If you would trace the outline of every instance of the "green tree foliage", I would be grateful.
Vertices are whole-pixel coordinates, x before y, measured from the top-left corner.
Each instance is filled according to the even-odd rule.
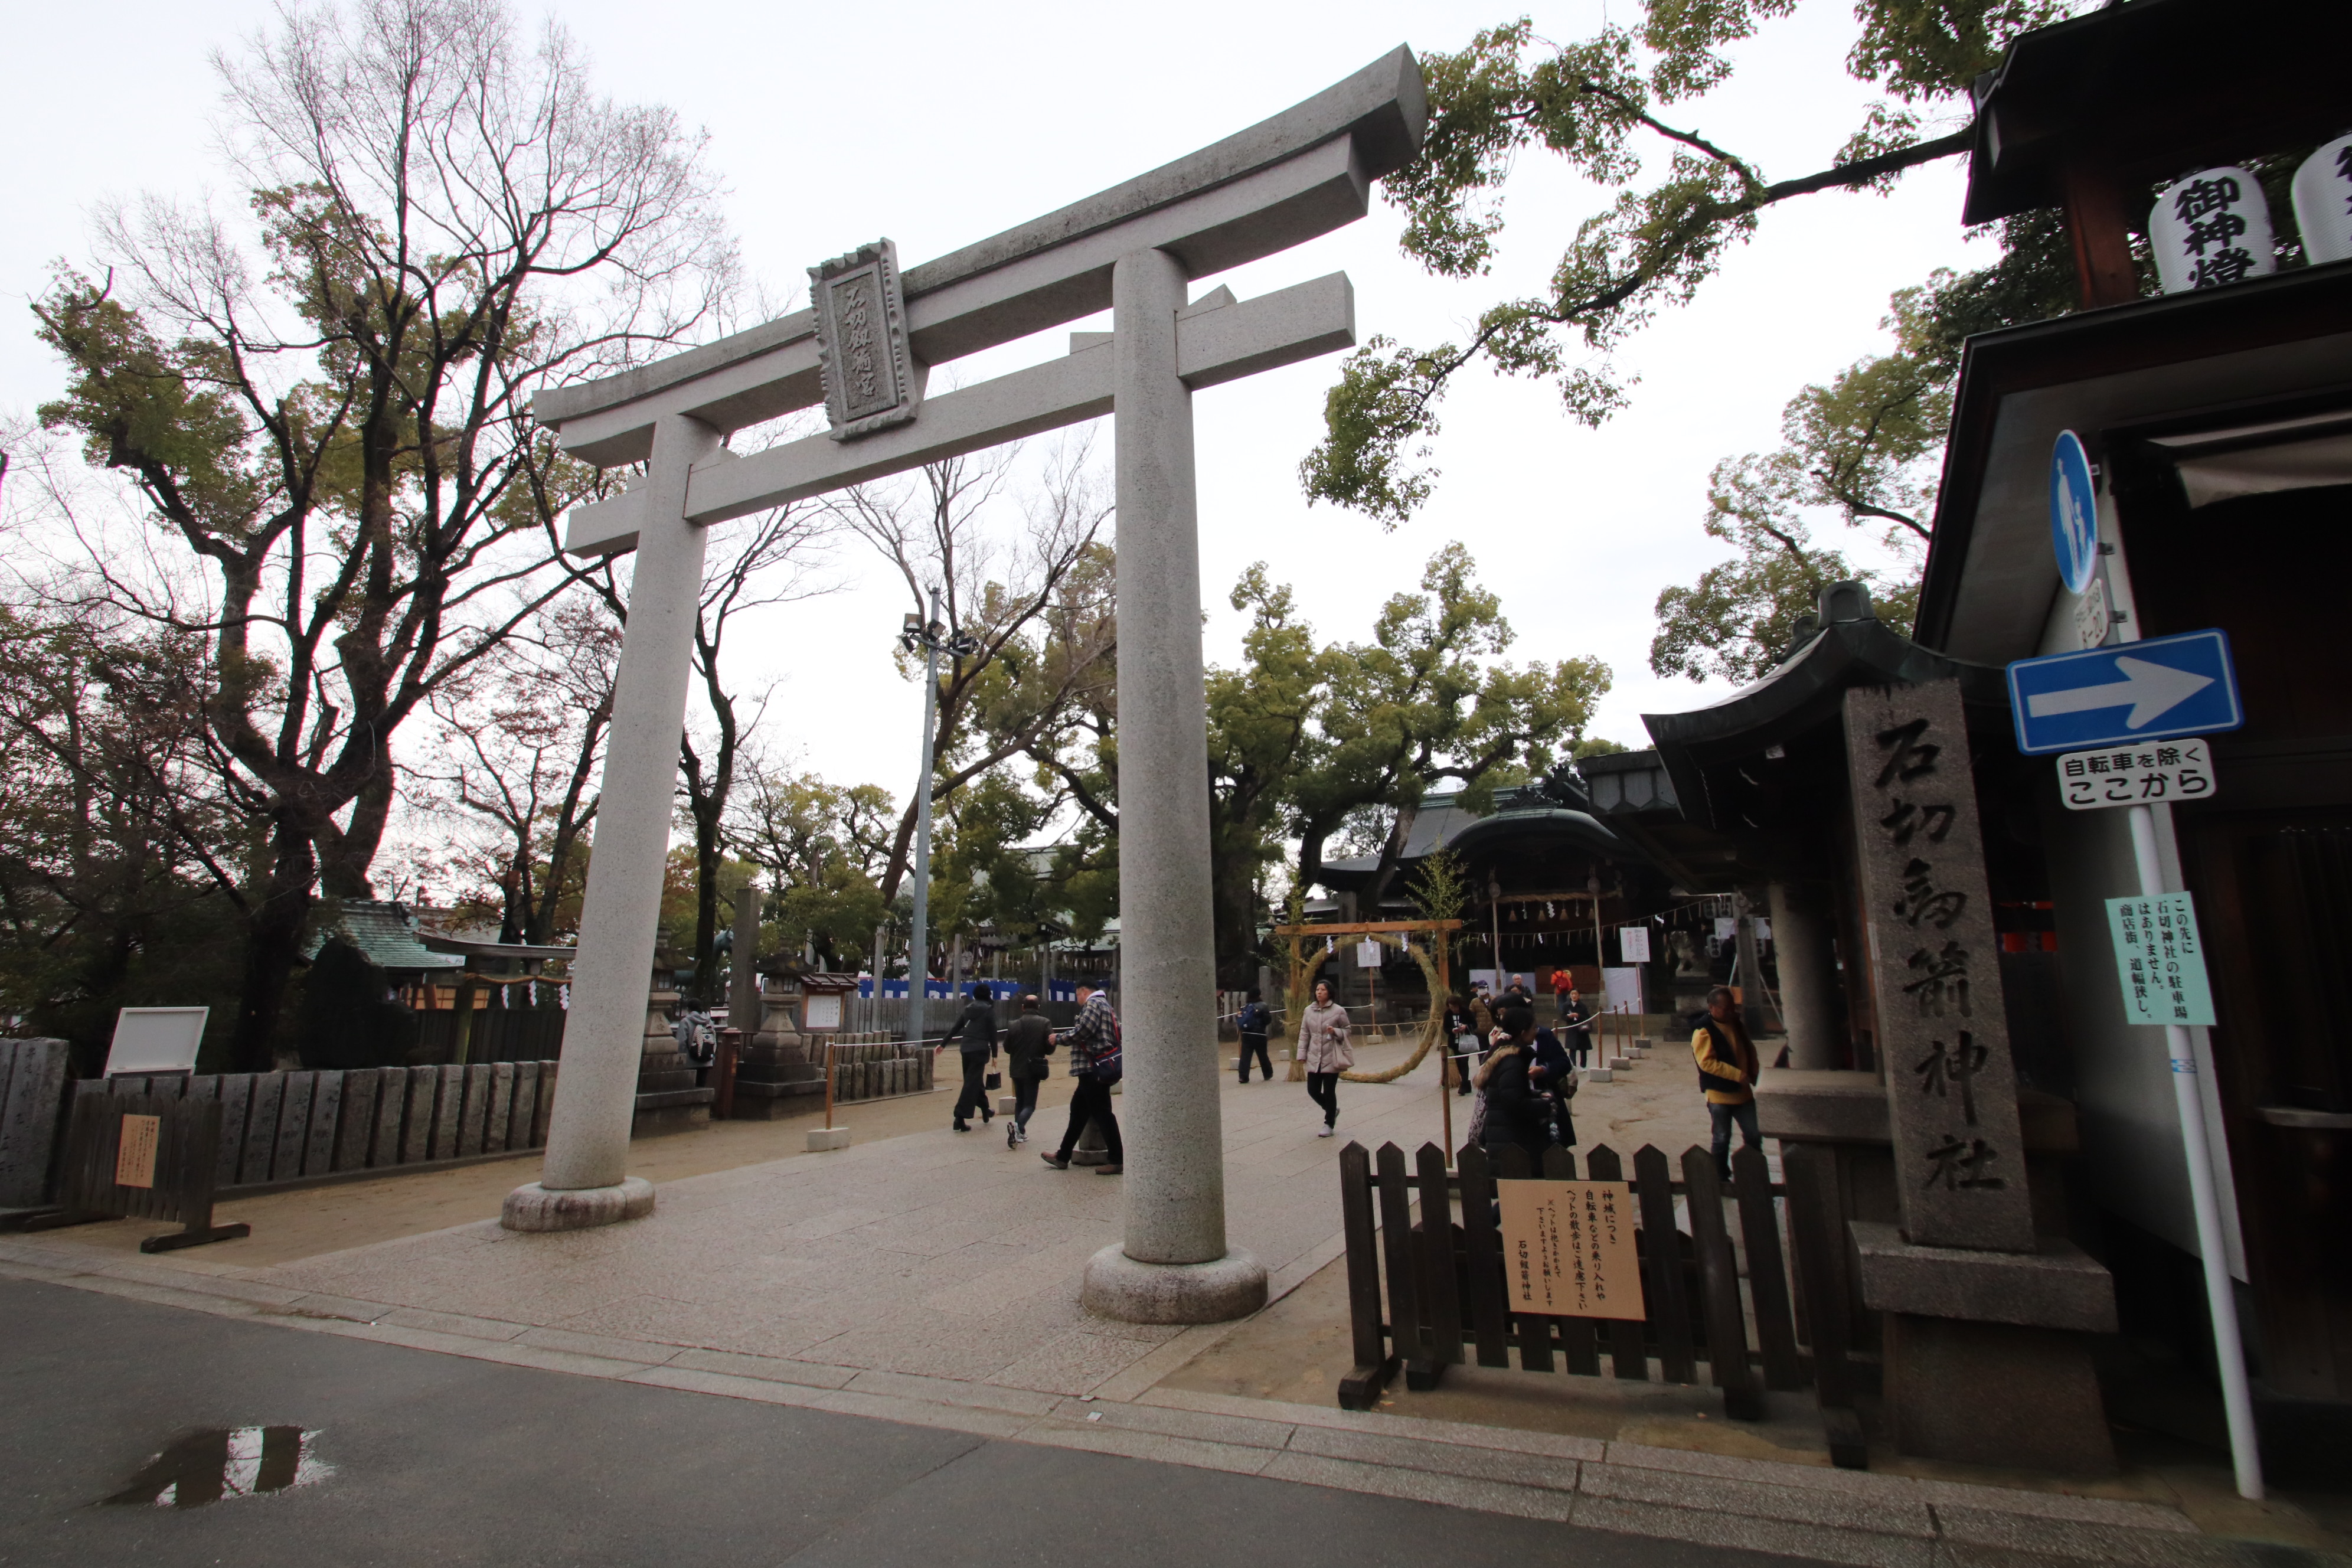
[[[1967,150],[1967,130],[1923,138],[1923,117],[1965,109],[1967,87],[2015,34],[2065,15],[2071,0],[1861,0],[1847,72],[1887,93],[1822,170],[1798,178],[1769,181],[1756,162],[1698,133],[1689,116],[1732,72],[1727,48],[1794,7],[1794,0],[1649,0],[1638,26],[1607,26],[1590,39],[1560,47],[1539,40],[1525,18],[1478,33],[1465,49],[1423,56],[1432,116],[1422,153],[1383,182],[1386,195],[1406,213],[1402,247],[1436,276],[1469,279],[1488,271],[1503,226],[1502,193],[1519,157],[1540,148],[1616,197],[1580,226],[1542,293],[1491,305],[1465,341],[1416,348],[1377,337],[1348,359],[1326,403],[1327,434],[1300,469],[1308,497],[1358,509],[1392,528],[1425,501],[1436,474],[1427,464],[1440,399],[1454,374],[1481,358],[1503,374],[1552,380],[1570,417],[1597,426],[1624,404],[1631,383],[1608,356],[1659,311],[1686,303],[1770,206],[1820,190],[1886,189],[1904,170]],[[1667,152],[1661,178],[1653,152]]]
[[[1516,666],[1499,658],[1516,637],[1495,595],[1475,584],[1470,553],[1456,542],[1438,550],[1424,568],[1419,592],[1395,595],[1382,607],[1370,641],[1335,647],[1327,656],[1326,689],[1315,716],[1323,748],[1293,788],[1294,826],[1300,842],[1298,877],[1302,884],[1318,881],[1326,841],[1352,816],[1370,809],[1385,820],[1377,868],[1364,891],[1365,907],[1376,909],[1392,877],[1425,794],[1449,781],[1465,791],[1474,806],[1512,768],[1540,773],[1577,742],[1611,679],[1607,666],[1591,658]]]
[[[726,839],[731,853],[762,870],[771,887],[762,926],[761,951],[794,954],[809,944],[825,969],[857,971],[869,950],[873,932],[890,912],[878,887],[897,805],[887,792],[874,784],[838,786],[751,755],[739,759],[736,786],[730,799]]]
[[[1919,567],[1931,535],[1937,474],[1964,340],[1972,333],[2063,313],[2074,306],[2074,283],[2063,231],[2053,215],[2035,212],[2001,225],[2004,255],[1991,266],[1962,276],[1940,269],[1924,284],[1896,292],[1885,324],[1896,340],[1894,353],[1864,357],[1825,385],[1806,386],[1785,406],[1779,450],[1720,461],[1710,477],[1706,533],[1734,547],[1733,557],[1706,570],[1694,585],[1669,585],[1659,595],[1650,662],[1656,674],[1746,682],[1760,677],[1792,647],[1825,585],[1848,579],[1869,584],[1880,618],[1907,633],[1916,606]],[[1895,569],[1857,567],[1843,552],[1815,539],[1811,518],[1852,527],[1877,525],[1899,565]]]

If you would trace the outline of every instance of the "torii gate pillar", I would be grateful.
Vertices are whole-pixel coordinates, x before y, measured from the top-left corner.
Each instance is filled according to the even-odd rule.
[[[1130,1321],[1221,1321],[1256,1310],[1266,1299],[1266,1270],[1248,1253],[1226,1248],[1221,1110],[1216,1062],[1206,1037],[1215,1012],[1204,692],[1192,395],[1178,374],[1176,316],[1186,305],[1188,278],[1181,261],[1159,249],[1124,255],[1113,268],[1119,722],[1121,973],[1125,1038],[1125,1241],[1098,1252],[1087,1269],[1083,1298],[1091,1310]]]

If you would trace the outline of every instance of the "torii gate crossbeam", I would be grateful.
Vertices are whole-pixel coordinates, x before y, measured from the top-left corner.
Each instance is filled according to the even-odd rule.
[[[561,1079],[541,1180],[509,1195],[503,1223],[528,1231],[599,1225],[651,1212],[651,1184],[625,1174],[628,1143],[708,526],[734,517],[1111,412],[1115,420],[1121,789],[1121,901],[1128,1140],[1124,1239],[1088,1264],[1085,1295],[1094,1310],[1142,1322],[1221,1321],[1263,1304],[1265,1269],[1225,1240],[1218,1077],[1199,1035],[1214,1013],[1202,669],[1192,391],[1353,343],[1352,297],[1340,273],[1241,302],[1222,288],[1190,300],[1191,282],[1340,227],[1368,211],[1370,184],[1417,153],[1427,116],[1419,64],[1402,47],[1294,108],[1184,159],[903,274],[904,340],[918,388],[929,367],[1110,308],[1113,332],[1076,334],[1069,355],[919,404],[912,421],[859,435],[845,426],[741,458],[720,448],[725,434],[824,401],[817,321],[808,310],[603,381],[540,392],[533,409],[571,453],[601,466],[645,461],[646,477],[622,496],[572,512],[566,549],[580,554],[638,552],[607,749]]]

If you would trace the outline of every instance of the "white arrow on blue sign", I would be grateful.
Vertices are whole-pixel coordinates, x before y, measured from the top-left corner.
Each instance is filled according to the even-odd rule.
[[[2241,728],[2244,720],[2226,636],[2219,628],[2011,663],[2007,670],[2019,748],[2025,754],[2045,754],[2141,741],[2209,734]]]

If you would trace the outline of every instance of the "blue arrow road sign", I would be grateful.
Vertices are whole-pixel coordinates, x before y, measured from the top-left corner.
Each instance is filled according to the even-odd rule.
[[[2236,730],[2244,721],[2226,635],[2217,628],[2074,653],[2017,661],[2007,668],[2018,746],[2025,754],[2041,754]]]

